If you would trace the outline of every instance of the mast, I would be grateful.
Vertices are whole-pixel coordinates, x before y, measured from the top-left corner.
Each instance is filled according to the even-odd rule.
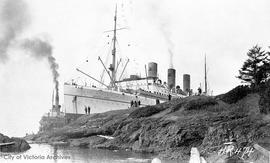
[[[207,96],[207,77],[206,64],[206,54],[205,57],[205,62],[204,69],[205,73],[204,71],[205,79],[205,93]]]
[[[52,107],[54,104],[54,90],[53,88],[52,97]]]
[[[112,58],[112,64],[111,64],[109,69],[110,69],[112,75],[110,76],[112,76],[110,84],[113,89],[115,87],[116,75],[116,71],[115,67],[116,63],[116,30],[117,14],[117,4],[115,10],[114,23],[114,28],[113,33],[114,31],[113,42]]]

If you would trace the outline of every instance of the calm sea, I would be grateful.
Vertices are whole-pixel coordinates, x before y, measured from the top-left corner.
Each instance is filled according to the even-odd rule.
[[[31,144],[31,149],[23,153],[11,154],[0,154],[0,163],[22,163],[27,162],[34,163],[151,163],[151,161],[156,155],[136,153],[130,151],[118,150],[112,151],[112,150],[81,148],[65,146],[54,146],[43,144]],[[177,163],[177,161],[168,161],[163,160],[162,163]]]

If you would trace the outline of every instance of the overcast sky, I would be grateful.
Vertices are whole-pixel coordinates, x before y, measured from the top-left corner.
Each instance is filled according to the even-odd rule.
[[[191,75],[191,86],[195,91],[203,81],[204,54],[207,56],[208,76],[209,87],[215,95],[226,92],[241,83],[235,77],[246,58],[246,52],[253,46],[257,44],[266,49],[269,45],[270,27],[270,0],[166,0],[125,0],[119,1],[101,0],[24,0],[29,18],[28,24],[15,39],[34,38],[44,38],[53,46],[53,54],[59,66],[60,78],[60,88],[61,102],[63,102],[62,89],[63,82],[76,78],[82,81],[89,80],[74,70],[77,66],[98,79],[102,71],[102,65],[97,59],[99,55],[105,62],[109,46],[107,42],[111,41],[112,34],[103,32],[113,28],[113,18],[116,1],[118,5],[118,28],[127,27],[127,29],[118,31],[119,50],[117,55],[123,57],[124,62],[128,57],[132,61],[128,66],[128,74],[135,73],[144,75],[144,64],[153,61],[158,63],[158,69],[160,78],[165,81],[170,62],[170,56],[172,56],[173,66],[176,70],[177,84],[182,87],[182,76],[185,72]],[[53,85],[52,75],[46,60],[37,60],[27,55],[23,51],[10,46],[7,53],[9,58],[6,62],[0,64],[0,104],[1,108],[0,121],[0,132],[12,136],[21,136],[38,130],[40,117],[51,108],[51,100]],[[2,10],[5,0],[0,0],[0,6]],[[4,28],[0,27],[1,33],[6,32]],[[169,55],[168,48],[172,51],[173,55]]]

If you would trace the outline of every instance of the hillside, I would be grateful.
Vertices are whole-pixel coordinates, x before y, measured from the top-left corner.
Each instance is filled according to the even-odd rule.
[[[115,149],[126,149],[138,152],[151,152],[158,153],[160,157],[170,159],[188,160],[191,147],[197,147],[203,156],[210,162],[217,162],[216,160],[221,159],[217,152],[224,147],[224,143],[231,141],[239,148],[248,147],[257,142],[267,148],[270,137],[270,116],[260,114],[259,104],[260,96],[257,94],[249,94],[235,103],[227,104],[219,98],[200,96],[193,96],[168,102],[154,106],[149,106],[141,108],[113,111],[97,114],[82,116],[74,122],[60,129],[49,132],[40,133],[31,140],[48,142],[61,141],[67,142],[72,146],[90,146],[98,148]],[[254,153],[248,157],[244,156],[246,160],[259,160],[262,156]],[[100,136],[104,135],[109,137]]]

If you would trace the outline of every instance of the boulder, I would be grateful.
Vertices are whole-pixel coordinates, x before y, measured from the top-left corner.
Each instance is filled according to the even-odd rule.
[[[9,137],[2,134],[0,134],[0,152],[23,152],[29,149],[30,149],[30,147],[28,143],[23,139],[19,138],[9,138]]]

